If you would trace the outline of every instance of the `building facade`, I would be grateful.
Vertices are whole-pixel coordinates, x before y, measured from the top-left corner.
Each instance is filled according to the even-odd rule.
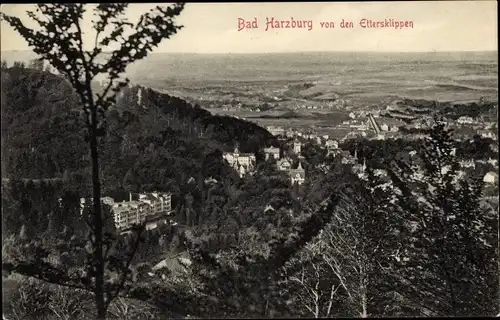
[[[294,141],[293,147],[294,151],[294,153],[298,155],[301,154],[301,150],[302,144],[298,141]]]
[[[264,148],[265,157],[266,161],[270,159],[271,158],[278,160],[280,159],[280,148],[270,147],[268,148]]]
[[[256,158],[254,154],[250,153],[240,153],[237,146],[233,152],[223,152],[223,159],[227,161],[230,166],[238,172],[240,177],[253,174],[255,170],[256,162]]]
[[[133,225],[142,223],[148,220],[154,220],[164,218],[172,213],[171,197],[171,193],[163,193],[154,192],[150,193],[129,194],[129,201],[118,202],[113,204],[112,208],[115,224],[118,230],[124,230],[129,228]]]
[[[338,142],[336,140],[332,140],[328,139],[325,143],[325,146],[329,149],[338,149]]]
[[[290,169],[289,171],[289,175],[291,180],[291,184],[294,185],[296,182],[298,185],[302,185],[305,181],[305,171],[302,167],[301,163],[299,161],[299,164],[297,168],[295,169]]]
[[[113,214],[115,226],[118,231],[122,231],[130,228],[135,224],[140,224],[146,221],[147,222],[146,229],[153,229],[156,227],[156,223],[149,223],[159,220],[165,220],[166,216],[172,214],[171,193],[162,193],[154,192],[152,193],[141,193],[134,195],[129,193],[129,201],[116,202],[112,197],[105,197],[101,198],[102,203],[110,206]],[[90,199],[81,198],[80,202],[81,212],[83,215],[83,210],[94,202]]]

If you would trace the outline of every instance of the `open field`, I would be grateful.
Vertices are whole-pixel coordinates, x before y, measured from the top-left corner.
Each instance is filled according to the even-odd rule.
[[[247,97],[263,98],[286,97],[291,85],[307,82],[314,83],[312,87],[301,90],[295,90],[294,97],[317,102],[329,95],[350,99],[353,104],[360,105],[379,102],[385,97],[397,97],[420,98],[446,101],[469,99],[478,99],[482,96],[496,96],[498,83],[497,60],[496,52],[490,53],[414,53],[410,54],[396,53],[323,53],[214,55],[179,54],[175,55],[158,54],[130,68],[130,76],[135,81],[167,90],[174,90],[206,97],[217,95],[220,99]]]

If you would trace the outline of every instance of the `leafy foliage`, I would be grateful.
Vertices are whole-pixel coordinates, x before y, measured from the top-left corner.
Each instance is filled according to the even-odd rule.
[[[494,262],[498,257],[495,249],[497,232],[497,218],[485,211],[480,204],[483,185],[481,177],[466,178],[461,175],[458,169],[458,163],[453,155],[453,144],[449,131],[438,121],[421,151],[419,159],[422,166],[415,165],[414,161],[404,164],[401,160],[392,173],[394,184],[401,190],[397,198],[403,210],[404,218],[408,223],[401,259],[402,276],[414,303],[418,302],[426,311],[436,315],[458,314],[463,315],[494,314],[498,279],[494,271],[497,267]]]
[[[84,284],[94,292],[98,319],[106,319],[106,310],[110,303],[118,294],[128,276],[128,265],[123,266],[121,278],[117,286],[105,291],[104,277],[106,260],[106,255],[103,250],[106,240],[103,235],[103,219],[101,205],[101,186],[99,160],[99,138],[105,135],[106,125],[105,111],[115,105],[118,92],[127,85],[128,79],[120,80],[120,76],[125,70],[128,64],[144,57],[165,38],[168,38],[182,28],[174,23],[173,19],[181,13],[185,4],[175,4],[164,9],[159,7],[141,16],[140,21],[134,26],[127,21],[123,14],[129,4],[101,4],[96,7],[94,12],[98,19],[93,23],[96,33],[94,49],[90,52],[84,51],[83,35],[80,23],[86,8],[84,4],[38,4],[36,12],[28,11],[27,16],[39,25],[40,30],[30,29],[17,17],[2,14],[2,18],[21,35],[41,58],[47,61],[65,76],[78,96],[81,108],[85,116],[84,120],[86,132],[85,141],[89,144],[91,168],[93,202],[90,243],[93,259],[89,261],[89,275],[83,279]],[[92,82],[101,72],[107,76],[107,86],[99,92],[94,92]],[[118,45],[105,63],[95,60],[107,45]],[[113,26],[111,32],[99,41],[100,36],[108,26]],[[37,273],[45,280],[52,279],[45,270]],[[30,267],[21,262],[20,266],[26,272]],[[124,36],[128,26],[132,29],[129,35]],[[125,260],[130,265],[131,257]],[[91,278],[95,283],[89,286]],[[9,265],[15,269],[16,265]]]

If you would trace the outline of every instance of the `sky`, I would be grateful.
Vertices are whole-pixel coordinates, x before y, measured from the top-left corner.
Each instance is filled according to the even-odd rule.
[[[287,3],[188,3],[177,21],[185,27],[171,38],[162,42],[155,52],[230,53],[298,52],[303,51],[350,51],[397,52],[468,51],[497,51],[497,1],[414,1],[410,2],[347,2],[329,3],[325,2]],[[1,50],[30,50],[27,44],[9,25],[1,21]],[[266,18],[278,20],[312,20],[312,29],[270,29],[266,31]],[[390,28],[360,28],[360,19],[379,21],[392,18],[398,21],[413,21],[413,28],[394,29]],[[7,14],[17,16],[26,22],[30,21],[25,12],[34,6],[29,4],[1,4],[1,11]],[[130,4],[127,15],[131,22],[137,22],[141,14],[159,4]],[[91,25],[92,5],[88,5],[89,11],[84,18],[85,43],[90,44],[93,37]],[[238,18],[246,20],[253,20],[257,18],[258,28],[238,31]],[[354,28],[346,29],[340,28],[339,24],[342,19],[353,22]],[[335,22],[335,28],[331,29],[321,28],[321,22]]]

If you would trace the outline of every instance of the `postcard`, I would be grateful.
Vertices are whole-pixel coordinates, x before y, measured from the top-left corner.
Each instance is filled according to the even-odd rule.
[[[3,319],[115,319],[280,318],[496,316],[500,313],[498,147],[498,22],[496,1],[357,1],[345,2],[1,4],[2,271]]]

